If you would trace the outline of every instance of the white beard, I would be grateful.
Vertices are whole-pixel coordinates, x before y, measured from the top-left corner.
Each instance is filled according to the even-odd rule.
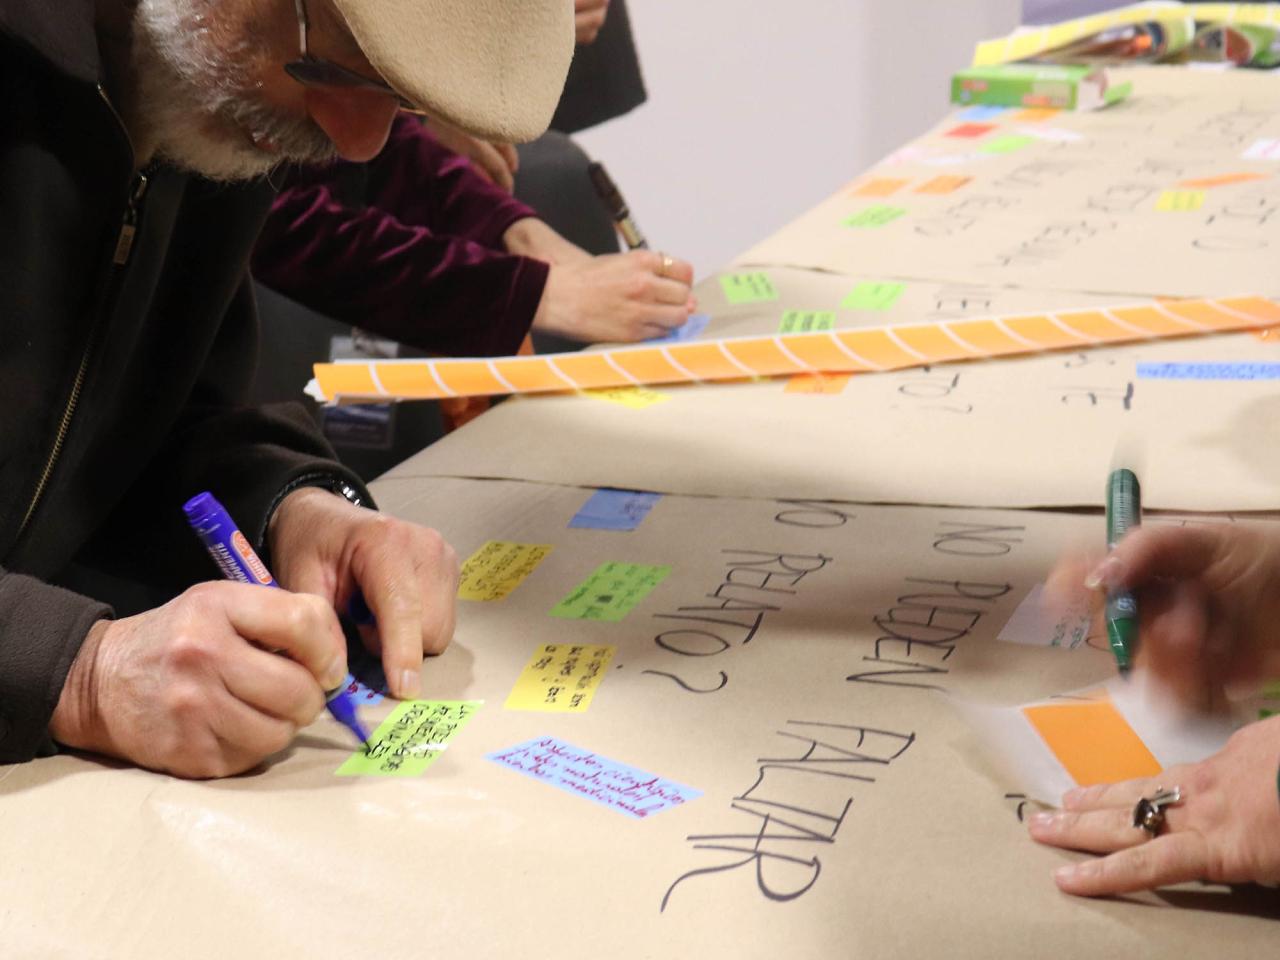
[[[311,119],[284,115],[277,109],[257,101],[246,85],[246,68],[261,51],[247,39],[230,50],[218,49],[205,23],[217,15],[217,0],[139,0],[135,13],[132,58],[137,83],[135,115],[144,140],[154,143],[156,154],[179,166],[215,180],[242,180],[264,175],[283,160],[322,164],[335,156],[334,145]],[[267,152],[254,144],[269,141],[275,148]]]

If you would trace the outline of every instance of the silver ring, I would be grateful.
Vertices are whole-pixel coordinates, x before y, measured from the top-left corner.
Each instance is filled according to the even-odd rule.
[[[1132,826],[1145,831],[1151,839],[1158,836],[1165,825],[1164,807],[1179,804],[1182,800],[1181,788],[1176,786],[1169,789],[1158,787],[1153,796],[1140,798],[1134,808],[1132,818]]]

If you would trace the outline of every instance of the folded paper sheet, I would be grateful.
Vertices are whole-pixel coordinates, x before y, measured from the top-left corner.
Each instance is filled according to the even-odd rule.
[[[1155,509],[1263,511],[1280,508],[1280,394],[1273,379],[1143,377],[1138,372],[1258,372],[1264,363],[1280,363],[1280,341],[1239,334],[1154,342],[1002,360],[933,366],[871,376],[854,375],[835,392],[797,392],[782,382],[666,388],[667,402],[637,411],[572,395],[522,398],[506,403],[393,469],[391,477],[437,476],[498,477],[598,486],[626,486],[671,493],[1000,506],[1100,506],[1105,476],[1120,440],[1142,441],[1144,500]]]
[[[318,399],[385,401],[518,393],[544,393],[661,384],[722,381],[811,373],[881,372],[967,359],[986,358],[1280,325],[1280,305],[1259,296],[1156,302],[1146,305],[874,327],[617,348],[573,354],[475,359],[401,360],[315,364]]]
[[[1280,167],[1266,143],[1280,138],[1280,86],[1270,72],[1209,73],[1161,66],[1116,70],[1135,85],[1133,97],[1121,104],[1088,114],[1066,113],[1033,122],[1012,110],[975,125],[951,118],[736,258],[733,269],[744,272],[783,265],[871,275],[882,280],[929,280],[1123,295],[1209,297],[1246,291],[1280,296],[1280,277],[1273,267],[1280,244]],[[1195,210],[1161,198],[1187,181],[1216,180],[1233,179],[1205,189]],[[942,173],[970,178],[952,194],[933,194],[917,189]],[[859,194],[862,185],[891,177],[910,184],[887,198]],[[889,204],[901,212],[890,220],[875,212],[875,229],[851,227],[867,210]],[[952,135],[961,127],[984,128],[962,138]]]
[[[1179,20],[1191,14],[1201,22],[1231,22],[1280,25],[1280,10],[1267,3],[1200,3],[1189,5],[1161,1],[1135,4],[1088,16],[1042,27],[1020,28],[1006,37],[980,42],[973,57],[975,65],[1007,63],[1031,58],[1100,32],[1118,27],[1152,21],[1158,22]]]
[[[423,665],[424,695],[439,706],[484,703],[416,776],[335,776],[352,749],[349,732],[324,715],[264,768],[225,781],[187,782],[67,754],[0,771],[0,885],[6,958],[264,957],[336,958],[445,956],[503,958],[552,954],[564,960],[666,956],[985,960],[1026,956],[1032,941],[1047,955],[1208,957],[1253,960],[1273,953],[1278,902],[1216,887],[1085,903],[1059,894],[1050,871],[1074,856],[1033,844],[1019,821],[1015,782],[992,772],[943,694],[987,702],[1032,703],[1112,676],[1110,653],[1086,643],[1075,650],[1005,643],[996,635],[1067,543],[1102,541],[1099,516],[667,497],[629,534],[572,527],[585,491],[525,483],[417,479],[373,484],[383,510],[437,527],[465,558],[491,542],[553,547],[502,601],[461,600],[454,644]],[[619,621],[558,618],[549,611],[594,571],[611,561],[670,566],[671,572]],[[536,650],[565,665],[574,646],[584,648],[569,675],[583,678],[611,647],[587,711],[533,712],[503,706]],[[390,700],[365,712],[370,727],[393,712]]]

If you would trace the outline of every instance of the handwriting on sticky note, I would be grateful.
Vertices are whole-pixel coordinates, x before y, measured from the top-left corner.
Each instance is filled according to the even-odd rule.
[[[760,272],[750,272],[724,275],[720,277],[721,287],[729,304],[739,304],[778,300],[778,293],[767,274]]]
[[[1156,204],[1156,210],[1163,212],[1186,212],[1199,210],[1205,202],[1206,194],[1203,190],[1166,190],[1161,193]]]
[[[359,706],[371,706],[380,703],[384,698],[384,693],[367,685],[348,672],[343,682],[343,689],[346,695]]]
[[[910,181],[906,179],[894,178],[873,178],[858,185],[852,192],[852,196],[869,197],[881,197],[891,195],[906,186]]]
[[[594,492],[570,522],[570,528],[605,530],[629,532],[635,530],[661,498],[660,494],[627,490],[601,489]]]
[[[1206,362],[1198,363],[1176,362],[1142,362],[1137,364],[1137,375],[1140,379],[1201,380],[1224,380],[1235,381],[1280,379],[1280,362]]]
[[[946,132],[945,136],[956,138],[977,138],[985,135],[996,129],[996,125],[988,123],[974,123],[970,122],[957,125]]]
[[[615,652],[615,647],[609,645],[552,643],[544,645],[537,650],[523,669],[504,705],[509,710],[543,712],[586,712]]]
[[[918,194],[935,195],[944,195],[952,193],[971,182],[973,178],[968,176],[956,175],[939,175],[917,186],[913,192]]]
[[[400,702],[371,736],[368,750],[361,748],[351,755],[335,773],[339,776],[379,776],[410,777],[419,775],[434,762],[484,701],[427,701],[417,700]]]
[[[867,207],[843,221],[845,226],[857,228],[881,228],[906,214],[905,208],[882,205],[873,205]]]
[[[643,409],[667,401],[670,395],[645,387],[634,386],[583,390],[582,394],[589,398],[613,403],[633,409]]]
[[[489,541],[468,558],[461,570],[458,595],[461,600],[492,601],[503,599],[531,574],[552,549],[552,545],[540,545],[498,541]]]
[[[1036,138],[1028,135],[1012,134],[1006,134],[987,142],[978,148],[980,152],[992,154],[1005,154],[1019,151],[1036,142]]]
[[[1022,708],[1023,714],[1069,775],[1080,787],[1157,775],[1162,768],[1150,751],[1109,699],[1097,701],[1030,706]]]
[[[834,328],[835,320],[834,312],[824,311],[789,310],[783,314],[779,328],[779,333],[789,334],[830,330]]]
[[[672,567],[610,562],[603,564],[550,611],[550,615],[561,618],[616,622],[621,620],[669,575]]]
[[[487,754],[486,759],[508,768],[636,819],[644,819],[702,796],[700,791],[665,779],[550,737],[532,739],[509,749]]]
[[[850,293],[840,302],[843,309],[874,311],[884,311],[889,309],[895,304],[905,291],[905,283],[864,281],[856,284]]]
[[[1060,606],[1051,605],[1045,601],[1043,584],[1037,584],[1022,601],[996,637],[1000,641],[1036,646],[1062,647],[1075,649],[1086,641],[1091,624],[1089,597],[1083,591]]]
[[[790,377],[784,389],[785,393],[813,395],[837,395],[843,392],[852,377],[852,374],[801,374]]]

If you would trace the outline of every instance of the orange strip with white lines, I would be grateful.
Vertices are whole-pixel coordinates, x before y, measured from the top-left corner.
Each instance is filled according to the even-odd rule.
[[[520,393],[540,393],[643,385],[738,380],[742,378],[886,371],[945,362],[1199,334],[1280,326],[1280,305],[1261,296],[1177,301],[1030,315],[1007,316],[802,333],[622,347],[586,353],[545,356],[326,363],[314,365],[317,391],[327,401],[367,402]]]

